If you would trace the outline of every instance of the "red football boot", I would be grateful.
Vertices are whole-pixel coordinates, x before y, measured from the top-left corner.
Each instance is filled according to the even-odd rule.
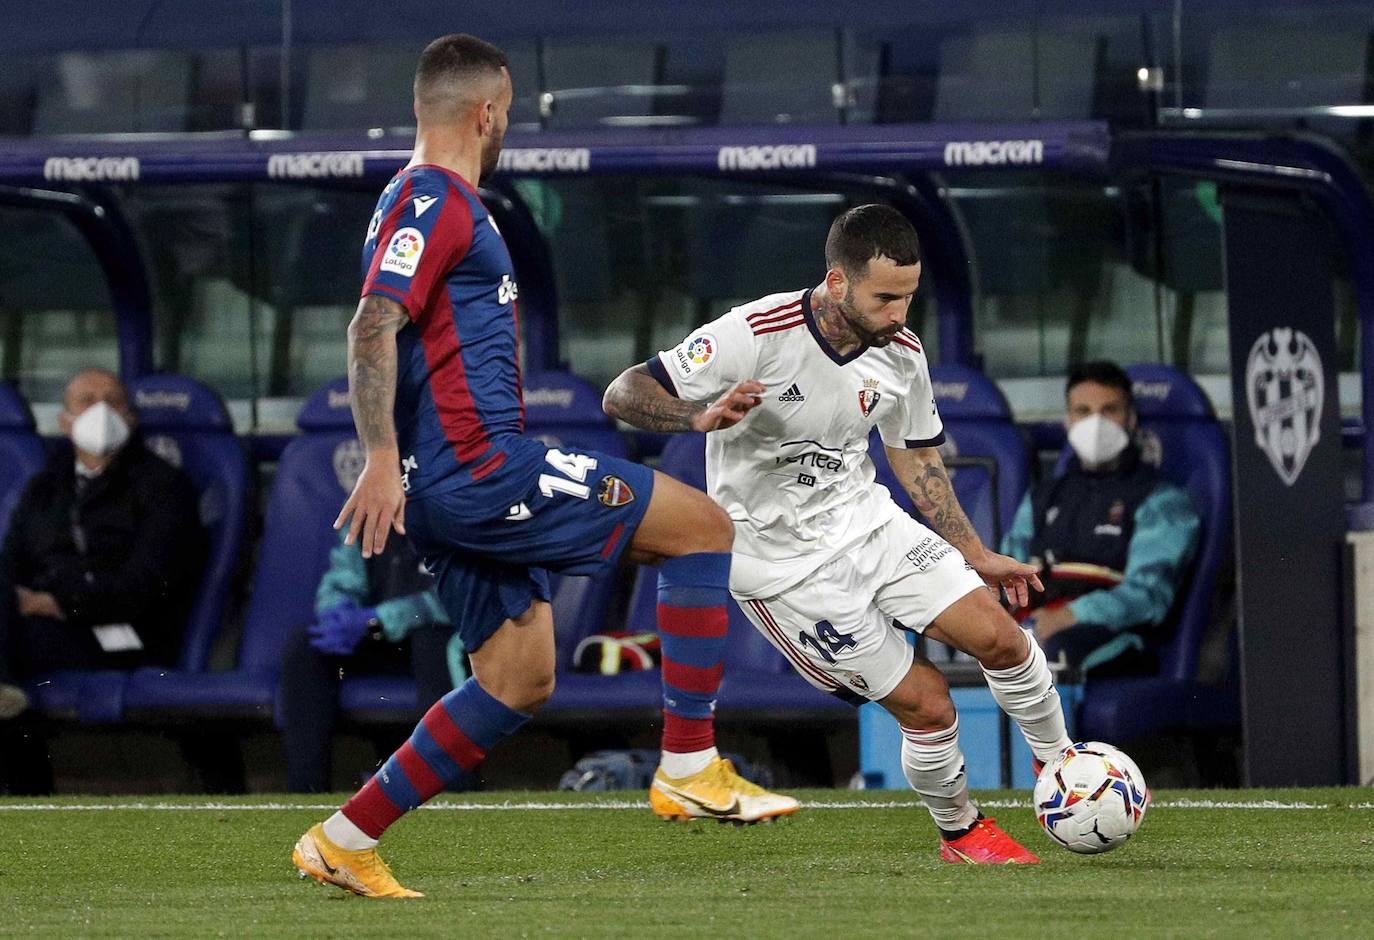
[[[1020,845],[995,824],[995,819],[981,816],[970,831],[957,839],[949,840],[941,838],[941,859],[954,864],[1038,864],[1040,859]]]

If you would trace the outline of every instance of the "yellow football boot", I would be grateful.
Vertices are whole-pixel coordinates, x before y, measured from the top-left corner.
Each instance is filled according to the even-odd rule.
[[[321,824],[316,824],[299,839],[294,848],[291,858],[303,877],[312,877],[322,884],[332,884],[363,897],[376,898],[420,898],[424,894],[402,887],[374,849],[351,851],[339,847],[327,838]]]
[[[706,818],[744,823],[751,823],[795,813],[800,807],[798,801],[790,797],[770,792],[741,777],[729,760],[717,757],[705,769],[694,775],[682,778],[669,778],[661,767],[657,770],[650,791],[650,806],[657,815],[666,819]]]

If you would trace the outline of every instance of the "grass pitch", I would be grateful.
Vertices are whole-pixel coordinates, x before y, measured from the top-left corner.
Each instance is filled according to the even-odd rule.
[[[298,879],[288,855],[295,838],[336,806],[333,799],[263,797],[218,800],[71,798],[48,801],[0,799],[0,935],[93,936],[450,937],[812,937],[1109,935],[1114,936],[1374,936],[1374,790],[1159,792],[1140,833],[1116,853],[1080,858],[1055,847],[1038,830],[1024,793],[979,793],[984,809],[1045,860],[1041,866],[994,868],[946,865],[937,860],[935,830],[911,794],[803,790],[804,811],[778,824],[739,828],[712,823],[668,824],[653,818],[637,795],[490,794],[446,797],[401,821],[383,840],[384,855],[403,883],[429,895],[420,901],[368,901]]]

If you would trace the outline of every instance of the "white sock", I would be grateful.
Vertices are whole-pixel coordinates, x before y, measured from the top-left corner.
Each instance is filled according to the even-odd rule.
[[[902,727],[901,759],[904,773],[910,785],[922,798],[937,826],[946,832],[955,832],[973,826],[979,812],[969,798],[964,758],[958,744],[958,716],[949,728],[932,731],[921,731]]]
[[[378,840],[372,838],[359,828],[340,811],[336,811],[332,816],[323,823],[323,829],[327,838],[340,848],[350,851],[357,851],[374,848],[378,844]]]
[[[662,751],[660,765],[666,776],[675,779],[679,779],[700,773],[718,757],[717,747],[713,746],[706,749],[690,752],[674,752]]]
[[[988,685],[994,698],[1005,713],[1017,722],[1035,757],[1042,762],[1047,762],[1072,743],[1068,736],[1060,698],[1048,667],[1045,655],[1031,634],[1025,632],[1030,652],[1021,664],[1005,670],[982,669]]]

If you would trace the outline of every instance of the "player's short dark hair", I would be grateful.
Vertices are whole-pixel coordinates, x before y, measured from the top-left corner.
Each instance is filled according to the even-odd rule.
[[[1135,405],[1132,382],[1123,369],[1113,361],[1097,360],[1076,364],[1070,369],[1065,389],[1066,398],[1074,387],[1084,382],[1091,382],[1121,391],[1129,407],[1134,409]]]
[[[883,256],[903,267],[917,264],[921,259],[919,239],[911,223],[897,210],[883,204],[868,204],[849,209],[833,221],[825,245],[825,258],[828,268],[840,267],[850,278],[862,277],[869,261]]]
[[[432,41],[422,52],[417,65],[414,83],[415,98],[422,99],[425,91],[444,83],[460,85],[477,78],[497,75],[508,66],[507,57],[501,50],[487,42],[467,34],[450,34]]]

